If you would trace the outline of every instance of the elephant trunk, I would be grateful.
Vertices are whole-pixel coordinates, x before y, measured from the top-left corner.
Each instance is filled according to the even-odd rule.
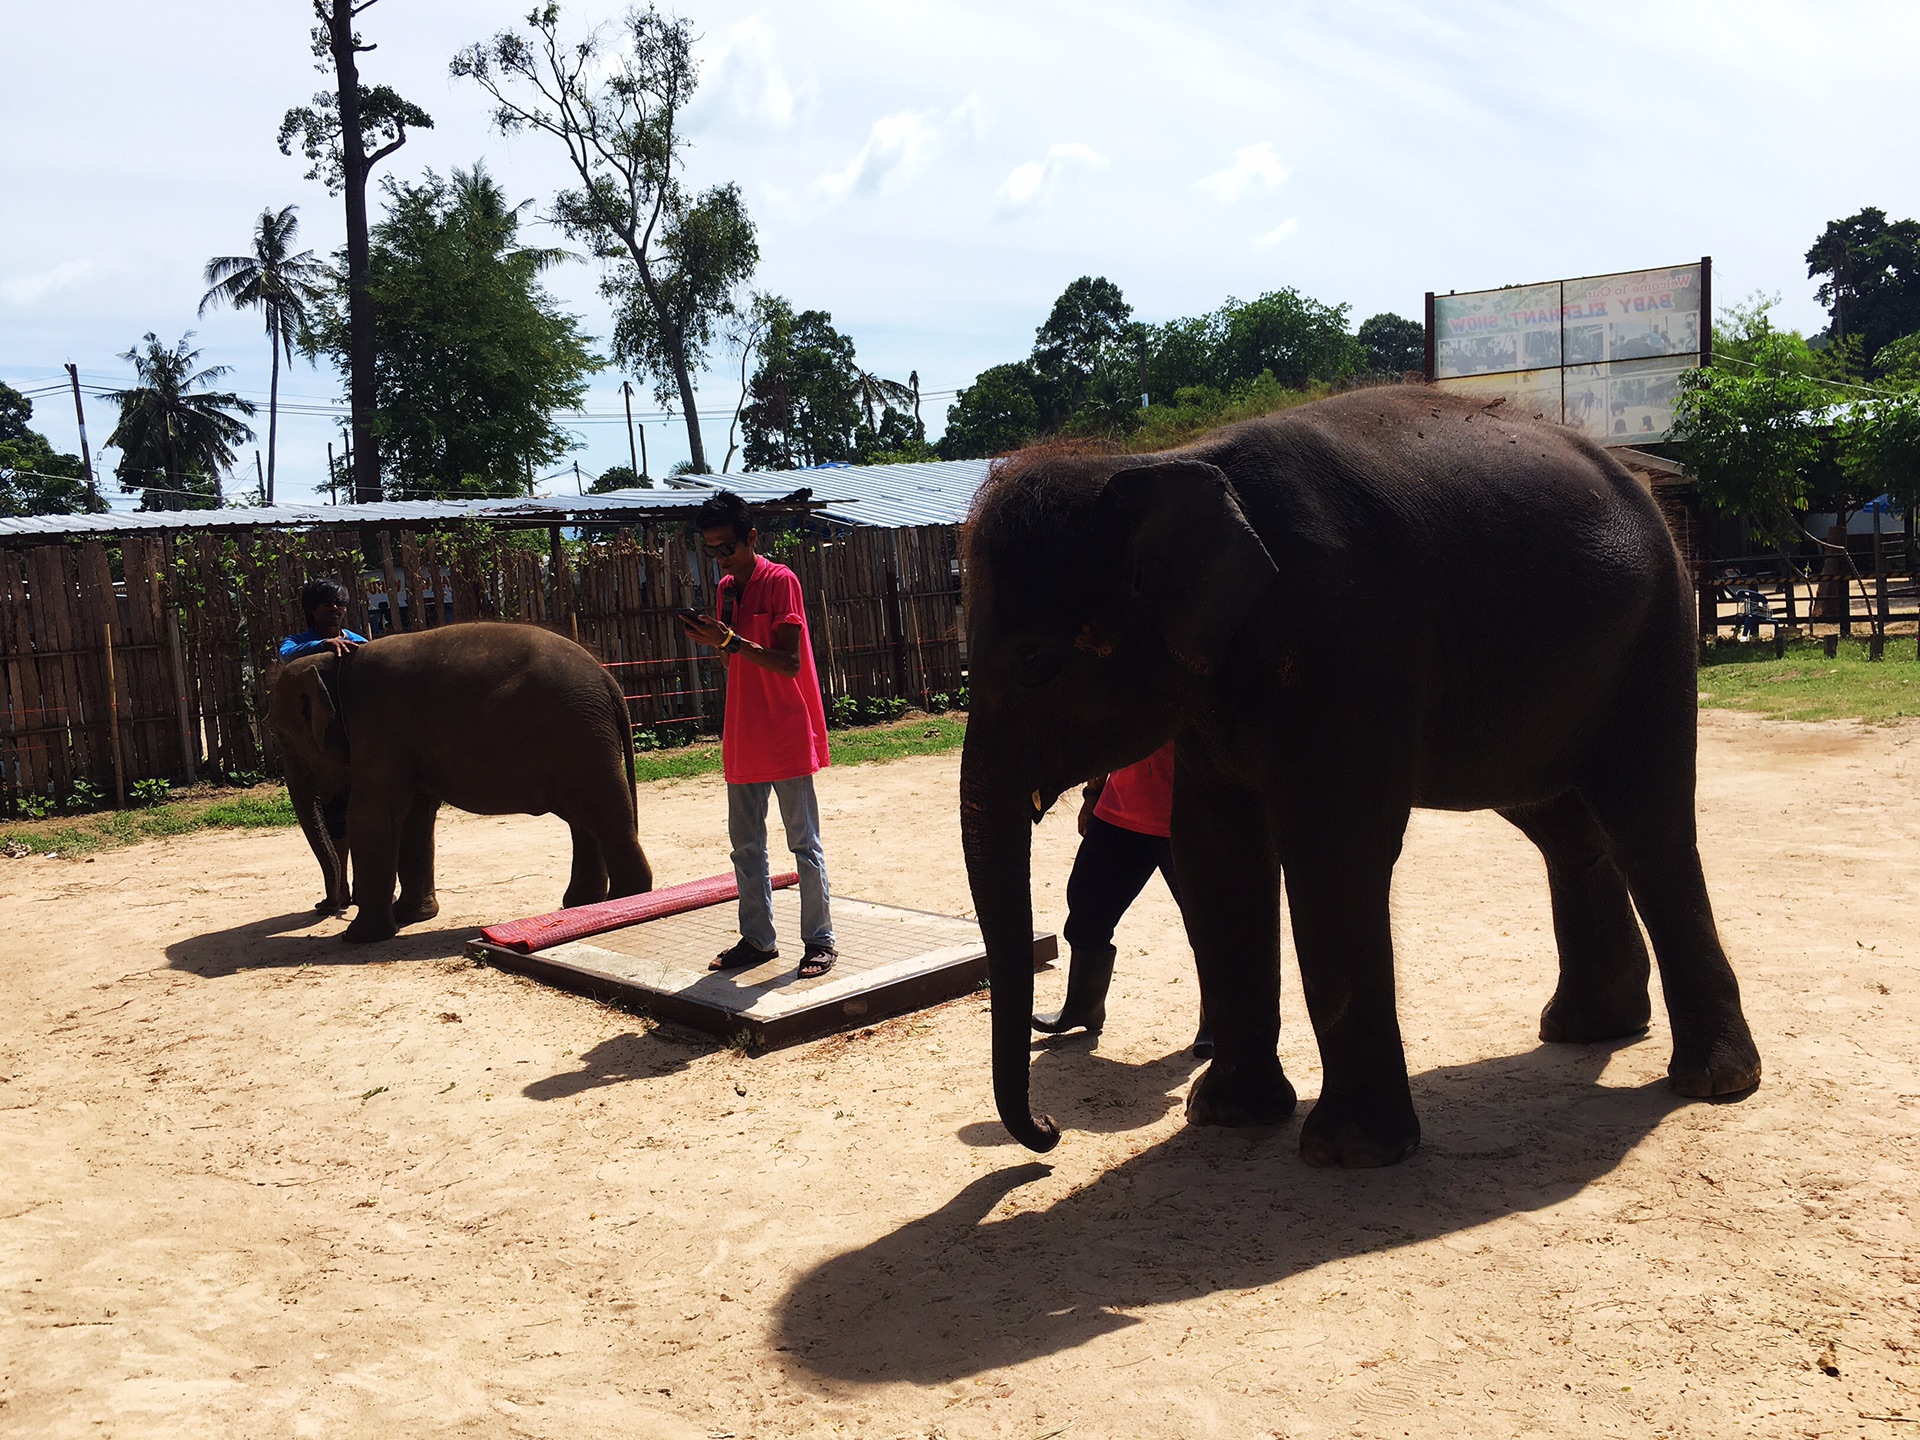
[[[963,756],[961,790],[963,843],[971,892],[986,946],[990,984],[993,1083],[997,1111],[1009,1134],[1032,1151],[1047,1152],[1059,1142],[1059,1130],[1050,1116],[1034,1116],[1030,1110],[1028,1062],[1034,989],[1031,884],[1032,809],[1025,790],[988,778],[971,735]]]
[[[317,781],[311,770],[291,754],[285,756],[285,777],[290,801],[305,837],[322,870],[329,900],[344,901],[347,891],[344,860],[328,832],[324,812],[324,799]]]

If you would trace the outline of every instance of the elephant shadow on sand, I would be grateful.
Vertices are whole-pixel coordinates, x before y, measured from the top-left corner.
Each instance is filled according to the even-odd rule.
[[[810,1270],[782,1297],[775,1324],[792,1365],[824,1378],[940,1384],[1067,1350],[1138,1322],[1129,1312],[1216,1293],[1273,1284],[1339,1260],[1393,1249],[1560,1203],[1610,1171],[1674,1109],[1686,1103],[1661,1080],[1625,1089],[1598,1084],[1613,1047],[1552,1047],[1427,1071],[1412,1080],[1428,1128],[1422,1149],[1404,1166],[1354,1171],[1313,1169],[1299,1161],[1297,1123],[1257,1132],[1187,1127],[1044,1209],[986,1219],[1010,1193],[1051,1173],[1044,1163],[1017,1164],[974,1180],[939,1210]]]
[[[369,947],[347,947],[340,944],[341,922],[308,908],[279,915],[257,918],[232,927],[180,939],[165,946],[170,968],[207,977],[227,977],[247,970],[313,966],[355,965],[460,958],[468,941],[479,937],[479,928],[473,925],[414,930]]]

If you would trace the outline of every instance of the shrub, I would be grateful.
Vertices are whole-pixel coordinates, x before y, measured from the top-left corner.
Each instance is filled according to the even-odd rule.
[[[160,778],[150,778],[134,782],[131,791],[131,798],[135,803],[148,808],[154,808],[165,803],[170,795],[171,785],[168,780]]]
[[[104,802],[105,796],[100,787],[85,779],[76,779],[71,783],[64,809],[70,814],[99,808]]]

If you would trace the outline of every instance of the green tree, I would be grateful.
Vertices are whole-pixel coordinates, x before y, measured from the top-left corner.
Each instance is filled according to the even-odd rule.
[[[0,381],[0,518],[48,514],[103,513],[108,506],[86,485],[84,467],[78,455],[57,453],[49,441],[29,426],[33,408],[32,401]]]
[[[1882,384],[1902,390],[1920,387],[1920,333],[1904,336],[1883,346],[1876,356]]]
[[[961,389],[947,414],[946,428],[938,448],[944,459],[981,458],[1007,453],[1030,441],[1039,433],[1041,413],[1036,391],[1042,383],[1030,364],[1018,362],[991,367],[977,376],[972,385]]]
[[[861,419],[857,393],[857,369],[853,341],[833,327],[830,313],[814,309],[796,313],[783,301],[779,301],[760,347],[760,362],[749,385],[750,398],[742,414],[744,429],[744,461],[747,469],[792,469],[854,459],[855,431]]]
[[[1877,351],[1888,342],[1920,330],[1920,222],[1908,219],[1890,222],[1882,209],[1867,207],[1846,219],[1832,221],[1805,255],[1809,278],[1823,278],[1815,295],[1830,313],[1829,335],[1836,341],[1857,337],[1870,374],[1875,373]]]
[[[142,345],[121,354],[134,368],[137,385],[107,396],[121,407],[118,423],[106,443],[123,454],[115,472],[125,492],[142,492],[141,510],[216,509],[221,502],[220,476],[234,464],[234,446],[254,438],[254,431],[235,415],[253,416],[256,406],[234,394],[206,389],[230,370],[224,366],[197,367],[201,352],[190,347],[191,331],[171,350],[148,331]]]
[[[1799,540],[1809,503],[1830,499],[1844,512],[1844,498],[1833,496],[1822,423],[1832,403],[1829,388],[1811,373],[1813,361],[1801,337],[1765,327],[1764,311],[1742,342],[1751,358],[1740,364],[1714,366],[1684,373],[1670,440],[1680,446],[1698,498],[1723,515],[1744,517],[1756,537],[1778,545]]]
[[[323,300],[332,272],[309,251],[292,252],[298,229],[295,205],[278,210],[264,209],[257,221],[250,254],[218,257],[207,262],[202,280],[210,287],[200,302],[199,314],[216,304],[262,311],[269,343],[271,364],[269,420],[264,502],[273,505],[276,493],[277,391],[281,354],[291,363],[296,346],[308,347],[314,307]]]
[[[579,185],[556,196],[555,217],[569,236],[586,244],[608,267],[601,289],[617,307],[613,351],[623,367],[654,377],[656,397],[665,405],[678,404],[685,421],[693,472],[709,471],[692,377],[703,366],[716,330],[735,310],[734,294],[758,264],[757,237],[735,185],[719,185],[697,196],[687,196],[680,178],[687,139],[681,125],[698,80],[691,21],[664,17],[651,5],[627,12],[611,42],[603,26],[568,44],[559,37],[560,7],[549,2],[528,14],[525,34],[509,30],[459,52],[451,73],[476,82],[495,103],[494,122],[503,135],[529,129],[560,141]]]
[[[1244,303],[1230,298],[1220,310],[1221,377],[1227,382],[1253,379],[1268,371],[1284,386],[1297,389],[1315,381],[1336,382],[1349,379],[1366,365],[1366,350],[1347,329],[1348,305],[1325,305],[1289,287]]]
[[[587,494],[603,494],[640,486],[640,479],[630,466],[617,465],[607,469],[588,485]]]
[[[312,49],[322,71],[333,71],[334,89],[315,95],[312,105],[287,110],[276,138],[282,153],[291,155],[296,140],[310,166],[306,178],[324,180],[330,193],[345,196],[347,315],[350,340],[346,349],[353,442],[355,500],[367,502],[379,497],[380,467],[374,424],[374,371],[377,342],[373,306],[367,294],[370,237],[366,200],[367,181],[374,166],[405,144],[408,128],[431,129],[431,117],[387,86],[367,87],[360,82],[356,55],[372,50],[354,27],[355,18],[379,0],[311,0],[318,23],[311,32]]]
[[[1409,371],[1423,371],[1425,366],[1425,328],[1423,324],[1390,312],[1382,312],[1362,321],[1355,336],[1366,352],[1365,367],[1375,373],[1396,376]]]
[[[1046,321],[1038,327],[1030,364],[1043,383],[1035,399],[1046,401],[1044,419],[1050,427],[1058,425],[1081,406],[1091,382],[1122,336],[1127,334],[1132,312],[1119,287],[1105,277],[1082,276],[1070,283],[1055,302]]]
[[[386,181],[388,213],[373,230],[367,290],[380,314],[382,344],[374,371],[384,494],[397,499],[519,494],[528,468],[547,465],[572,449],[575,441],[554,420],[555,412],[579,407],[589,375],[600,365],[575,325],[539,283],[540,274],[566,258],[564,251],[519,246],[520,206],[511,206],[481,162],[444,180],[430,171],[418,185]],[[319,340],[338,358],[352,342],[336,303],[321,320]]]

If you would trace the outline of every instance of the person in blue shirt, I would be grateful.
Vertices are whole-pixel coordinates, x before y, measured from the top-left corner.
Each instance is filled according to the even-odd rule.
[[[345,655],[358,645],[366,643],[367,638],[343,627],[350,597],[344,585],[330,578],[310,581],[301,591],[301,601],[308,628],[283,640],[279,649],[279,659],[285,661],[304,655],[330,650],[337,655]]]
[[[345,586],[333,579],[319,579],[309,582],[300,594],[308,629],[284,638],[278,653],[282,662],[306,655],[329,652],[343,658],[367,639],[343,626],[349,599]],[[347,843],[347,813],[349,792],[344,789],[322,807],[326,830],[345,862],[349,859]],[[332,901],[324,896],[314,909],[326,912],[334,910]]]

